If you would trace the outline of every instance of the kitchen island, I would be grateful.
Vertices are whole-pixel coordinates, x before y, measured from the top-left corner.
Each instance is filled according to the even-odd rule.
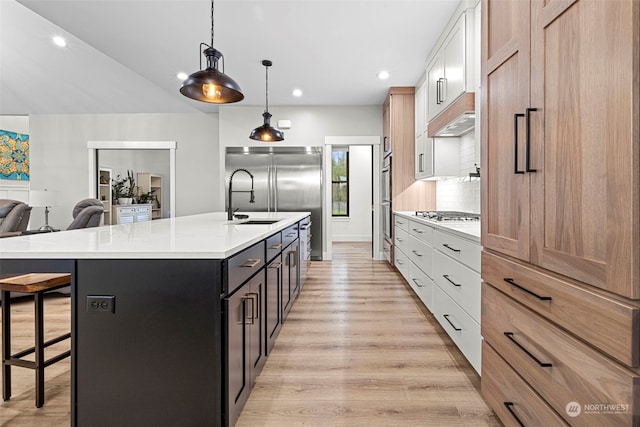
[[[226,221],[226,213],[221,212],[138,223],[0,239],[0,273],[66,272],[71,274],[72,324],[71,420],[73,426],[203,426],[227,426],[233,424],[266,357],[267,335],[274,336],[278,330],[266,313],[273,313],[281,325],[285,314],[281,302],[296,295],[299,275],[298,228],[310,213],[251,213],[250,220],[278,220],[272,224],[246,224],[242,221]],[[267,266],[279,272],[271,285],[268,280]],[[275,311],[266,306],[269,300],[278,304]]]

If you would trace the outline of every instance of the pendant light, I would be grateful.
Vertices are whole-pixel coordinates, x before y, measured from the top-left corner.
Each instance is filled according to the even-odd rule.
[[[263,125],[258,127],[252,131],[249,137],[250,139],[265,142],[275,142],[284,140],[284,136],[282,132],[270,126],[270,120],[272,116],[268,111],[268,69],[273,63],[269,60],[263,60],[262,63],[265,67],[266,79],[266,106],[265,111],[263,114],[264,121]]]
[[[202,55],[200,58],[200,70],[192,74],[184,81],[180,91],[184,96],[200,101],[204,102],[220,104],[231,103],[241,101],[244,97],[238,84],[230,77],[224,73],[224,58],[221,52],[217,50],[213,47],[214,37],[214,1],[211,1],[211,46],[204,43],[200,43],[200,50],[204,45],[207,48],[202,52],[207,59],[207,65],[206,69],[202,70]],[[222,73],[218,68],[218,63],[221,58],[223,61]]]

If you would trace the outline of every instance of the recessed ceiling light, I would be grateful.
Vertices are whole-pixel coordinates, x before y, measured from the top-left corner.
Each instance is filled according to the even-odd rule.
[[[296,97],[301,97],[303,93],[302,92],[300,89],[295,89],[292,91],[292,95]]]
[[[188,78],[188,74],[187,74],[184,72],[180,72],[176,74],[177,78],[182,81],[186,80]]]
[[[377,76],[380,80],[384,80],[388,79],[390,75],[388,71],[382,71],[378,73]]]
[[[54,43],[55,44],[60,47],[65,47],[67,46],[67,42],[66,41],[63,37],[59,36],[54,36],[52,39]]]

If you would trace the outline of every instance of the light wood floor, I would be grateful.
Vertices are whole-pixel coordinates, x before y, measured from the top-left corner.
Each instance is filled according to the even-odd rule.
[[[400,276],[385,262],[371,261],[370,244],[352,243],[334,243],[334,261],[313,262],[303,291],[295,303],[239,420],[236,427],[313,427],[470,426],[499,426],[497,419],[480,397],[478,376],[430,314],[423,312],[422,306]],[[69,359],[46,368],[46,401],[43,408],[34,408],[34,371],[13,367],[13,396],[9,402],[0,402],[0,427],[70,426],[70,363]],[[33,345],[33,304],[27,300],[12,303],[14,351]],[[69,297],[51,296],[45,302],[47,337],[59,336],[69,325],[70,301]],[[64,349],[66,342],[53,347],[51,353]]]

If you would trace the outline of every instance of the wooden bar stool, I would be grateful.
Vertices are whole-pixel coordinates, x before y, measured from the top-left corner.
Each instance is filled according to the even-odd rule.
[[[44,348],[70,338],[70,333],[58,337],[44,342],[43,311],[43,292],[69,286],[71,282],[71,274],[47,273],[32,273],[23,275],[0,279],[0,288],[2,300],[2,367],[3,379],[2,386],[3,400],[8,401],[11,396],[11,366],[17,366],[36,370],[36,407],[41,408],[44,403],[44,369],[48,366],[70,356],[70,350],[44,361]],[[35,306],[35,346],[12,355],[11,351],[10,296],[11,291],[33,294]],[[35,353],[35,362],[22,359],[23,356]]]

